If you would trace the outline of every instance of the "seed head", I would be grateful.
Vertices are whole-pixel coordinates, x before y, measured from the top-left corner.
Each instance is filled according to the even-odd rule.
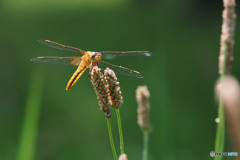
[[[239,106],[240,104],[240,89],[239,84],[236,78],[232,76],[226,76],[221,79],[219,79],[216,85],[215,89],[216,97],[218,100],[222,99],[223,101],[225,106]]]
[[[150,105],[149,101],[150,93],[148,90],[147,86],[139,86],[136,91],[136,97],[138,104],[138,108],[137,113],[138,111],[138,125],[144,130],[149,130],[150,128],[150,116],[149,118]]]
[[[90,73],[91,81],[97,96],[98,102],[100,106],[100,110],[101,110],[106,113],[106,114],[107,117],[111,117],[110,109],[111,105],[109,102],[109,100],[108,95],[109,91],[105,83],[103,73],[102,75],[101,69],[97,66],[95,66],[91,69]]]
[[[121,91],[119,85],[119,81],[118,83],[117,78],[113,70],[112,70],[108,68],[106,68],[104,72],[105,78],[106,84],[107,82],[107,87],[109,91],[109,94],[108,94],[110,102],[112,107],[119,108],[120,108],[120,107],[123,102],[123,98],[121,94]]]
[[[220,102],[221,99],[223,101],[226,118],[226,122],[228,123],[229,134],[232,139],[233,144],[235,144],[236,149],[239,153],[240,149],[240,124],[239,126],[240,118],[240,107],[239,109],[240,103],[240,86],[238,81],[235,77],[231,76],[226,76],[224,77],[219,79],[217,83],[215,88],[216,96]],[[218,122],[222,120],[218,118],[219,119]]]
[[[122,154],[120,155],[118,160],[127,160],[127,154],[123,153],[125,154]]]
[[[231,64],[233,60],[233,55],[232,53],[234,45],[234,41],[235,25],[236,22],[235,22],[237,15],[236,17],[235,9],[236,5],[235,0],[223,0],[223,4],[224,8],[222,15],[223,20],[222,25],[222,31],[220,45],[219,65],[219,74],[222,74],[223,70],[224,61],[225,57],[227,60],[226,69],[226,73],[229,74],[230,74]],[[226,58],[224,54],[224,53],[227,47],[228,50],[227,51],[228,53]]]

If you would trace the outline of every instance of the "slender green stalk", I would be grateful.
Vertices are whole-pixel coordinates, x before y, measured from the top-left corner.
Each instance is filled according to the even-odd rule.
[[[117,160],[117,156],[114,143],[112,133],[111,125],[110,118],[108,118],[106,117],[108,129],[110,142],[111,146],[114,159],[115,160]]]
[[[147,130],[143,130],[143,160],[147,160],[148,158],[148,150],[149,136],[149,131]]]
[[[26,108],[25,114],[23,122],[22,132],[21,134],[19,147],[18,149],[17,160],[32,160],[34,159],[34,155],[36,143],[38,127],[39,118],[41,103],[42,94],[43,80],[43,71],[38,69],[39,70],[34,70],[34,71],[31,78],[30,83]]]
[[[220,121],[217,125],[217,130],[215,144],[215,152],[223,152],[224,148],[225,132],[225,125],[224,110],[224,106],[222,100],[220,100],[219,104],[219,108],[218,113],[219,111],[219,117],[217,117],[221,120]],[[222,156],[215,156],[214,160],[221,160],[222,158]]]
[[[220,121],[217,123],[217,127],[215,143],[215,152],[223,152],[224,148],[225,134],[225,121],[224,110],[224,106],[223,101],[221,95],[220,96],[218,112],[218,117]],[[222,67],[221,80],[221,82],[226,74],[226,66],[228,55],[227,57],[228,51],[228,46],[229,45],[225,44],[226,46],[224,52],[224,58]],[[215,155],[214,160],[221,160],[222,158],[222,156],[216,156]]]
[[[120,146],[121,154],[125,153],[124,152],[124,143],[122,129],[121,121],[119,108],[116,108],[116,112],[118,125],[119,132],[120,142]]]

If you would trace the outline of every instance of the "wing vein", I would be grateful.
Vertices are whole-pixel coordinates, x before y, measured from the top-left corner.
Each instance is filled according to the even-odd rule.
[[[61,50],[67,51],[81,53],[79,52],[84,51],[78,48],[73,47],[65,45],[55,42],[48,40],[38,40],[39,43],[49,46],[53,48],[55,48]]]
[[[100,64],[99,62],[99,66],[104,69],[107,67],[108,67],[113,70],[114,70],[114,72],[118,75],[130,76],[133,77],[138,78],[142,78],[144,77],[143,74],[140,73],[140,72],[127,68],[120,66],[114,65],[103,61],[102,60]]]

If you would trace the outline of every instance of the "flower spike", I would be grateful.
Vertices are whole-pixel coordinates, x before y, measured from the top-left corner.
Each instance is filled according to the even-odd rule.
[[[100,110],[101,110],[106,113],[106,117],[110,118],[111,116],[110,110],[111,104],[109,103],[109,99],[108,97],[109,91],[105,83],[103,73],[102,75],[101,69],[97,66],[95,66],[91,69],[90,74],[91,81],[97,96],[98,102],[100,106]]]
[[[112,107],[119,108],[120,108],[120,107],[123,102],[123,98],[121,94],[121,91],[119,85],[119,81],[118,83],[117,78],[113,70],[112,70],[108,68],[107,68],[104,70],[105,80],[107,84],[107,87],[109,91],[109,99]]]
[[[149,101],[150,93],[147,87],[148,86],[138,86],[137,90],[136,91],[136,97],[138,104],[138,124],[142,129],[143,130],[149,130],[150,128],[150,116],[149,118],[150,105]]]

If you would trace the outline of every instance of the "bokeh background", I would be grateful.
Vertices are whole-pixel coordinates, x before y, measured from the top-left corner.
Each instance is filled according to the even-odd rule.
[[[66,84],[77,67],[35,63],[29,62],[31,58],[39,56],[74,56],[74,53],[60,51],[37,43],[37,39],[47,39],[86,50],[148,50],[154,52],[151,57],[140,56],[111,58],[106,61],[140,71],[146,76],[142,79],[120,76],[118,77],[124,100],[121,110],[121,114],[126,153],[130,159],[140,160],[142,155],[142,134],[137,122],[137,104],[135,98],[135,91],[138,85],[147,85],[151,93],[151,117],[152,131],[150,135],[149,156],[151,160],[180,160],[193,159],[197,160],[210,159],[209,153],[214,149],[217,109],[214,94],[214,86],[218,76],[218,58],[221,27],[222,1],[188,0],[183,1],[173,0],[77,0],[41,0],[37,1],[29,0],[0,0],[0,67],[1,73],[0,88],[0,160],[13,160],[18,159],[20,145],[27,105],[31,106],[28,112],[35,112],[37,116],[31,117],[36,131],[35,144],[33,159],[38,160],[100,159],[105,160],[111,160],[112,156],[105,117],[99,109],[97,99],[86,72],[70,91],[65,91]],[[235,39],[236,43],[234,51],[235,59],[232,70],[233,74],[240,79],[240,45],[239,24],[237,24]],[[113,132],[117,149],[119,145],[116,117],[113,111],[112,122]],[[232,151],[231,144],[227,138],[226,151]]]

